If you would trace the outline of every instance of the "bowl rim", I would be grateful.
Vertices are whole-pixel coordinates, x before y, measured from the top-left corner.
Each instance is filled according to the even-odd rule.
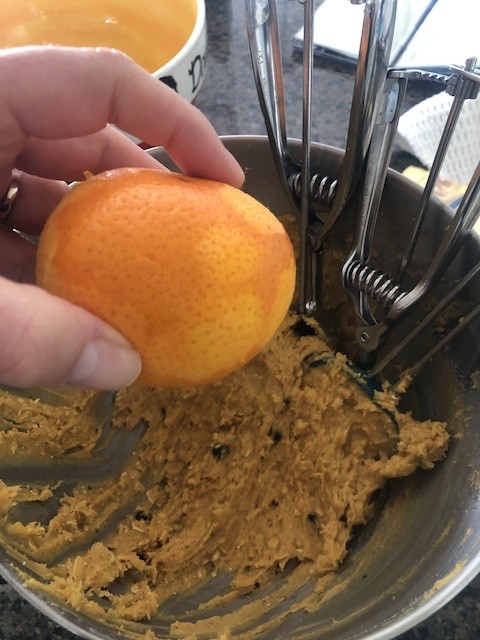
[[[161,67],[152,72],[152,76],[164,75],[168,75],[178,64],[181,60],[185,58],[188,54],[197,44],[201,38],[203,33],[206,28],[206,13],[205,0],[195,0],[197,11],[196,21],[190,36],[180,50],[167,62]]]

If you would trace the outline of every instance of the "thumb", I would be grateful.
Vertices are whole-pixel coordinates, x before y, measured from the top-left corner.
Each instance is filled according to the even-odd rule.
[[[132,383],[138,376],[141,370],[140,356],[118,332],[98,318],[86,311],[31,285],[15,283],[0,277],[0,381],[6,385],[22,387],[35,386],[73,386],[103,389],[119,389]]]

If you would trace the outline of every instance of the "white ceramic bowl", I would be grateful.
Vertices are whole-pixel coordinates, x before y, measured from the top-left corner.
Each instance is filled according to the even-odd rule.
[[[173,58],[152,74],[173,88],[186,99],[192,102],[198,94],[204,79],[206,64],[207,33],[206,29],[205,0],[196,0],[197,15],[194,27],[188,40]]]
[[[15,47],[31,45],[102,46],[122,50],[156,77],[172,87],[187,100],[193,101],[201,87],[205,71],[206,35],[205,0],[110,0],[70,0],[66,3],[59,0],[17,0],[13,3],[3,3],[0,30],[0,47]]]

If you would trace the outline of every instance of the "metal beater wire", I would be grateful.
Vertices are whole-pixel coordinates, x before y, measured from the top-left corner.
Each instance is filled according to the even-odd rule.
[[[480,213],[480,163],[470,183],[454,218],[424,274],[410,290],[404,289],[403,280],[413,256],[441,167],[465,100],[478,97],[480,80],[475,58],[469,58],[464,67],[453,67],[449,76],[420,69],[390,69],[389,65],[398,0],[350,0],[352,4],[364,4],[365,8],[345,154],[338,181],[329,176],[312,175],[311,154],[314,1],[298,0],[303,7],[303,108],[301,162],[297,163],[290,158],[285,117],[282,65],[276,5],[275,0],[244,0],[247,30],[256,87],[278,173],[298,217],[300,242],[298,269],[299,312],[311,315],[320,302],[316,288],[316,266],[331,230],[339,218],[357,202],[355,217],[355,239],[342,267],[342,283],[353,304],[358,323],[356,335],[360,348],[360,362],[366,366],[368,378],[380,372],[426,327],[434,316],[429,314],[407,333],[399,344],[374,364],[386,335],[398,321],[432,290],[455,256]],[[370,265],[372,242],[406,88],[410,78],[441,83],[454,99],[419,206],[419,214],[399,264],[395,279]],[[477,315],[474,310],[429,352],[430,357]],[[450,300],[466,286],[477,273],[476,268],[465,276],[446,298]],[[319,202],[330,209],[326,213],[316,211],[312,205]],[[438,316],[446,303],[443,299],[432,312]]]
[[[303,111],[302,134],[302,160],[301,183],[300,212],[300,250],[301,272],[304,276],[299,283],[299,297],[300,313],[312,314],[316,305],[315,297],[313,265],[313,247],[308,237],[309,229],[311,158],[312,99],[313,49],[313,0],[299,0],[304,6],[304,37],[303,60]]]
[[[473,280],[480,272],[480,264],[476,264],[460,282],[459,282],[436,304],[432,310],[428,313],[380,360],[367,372],[366,377],[373,378],[377,376],[418,336],[427,328],[430,324]],[[480,311],[480,305],[477,305],[474,309],[458,322],[457,326],[439,341],[425,354],[408,368],[411,373],[418,371],[439,351],[459,333],[467,324],[475,319]]]
[[[471,83],[464,77],[460,77],[458,81],[458,86],[454,91],[454,100],[446,121],[444,128],[427,180],[419,207],[419,214],[412,234],[408,245],[404,252],[396,278],[399,284],[404,279],[408,266],[410,262],[427,212],[428,206],[434,187],[436,183],[451,140],[460,116],[462,108],[469,95]],[[473,57],[467,60],[465,66],[465,72],[475,72],[477,59]]]

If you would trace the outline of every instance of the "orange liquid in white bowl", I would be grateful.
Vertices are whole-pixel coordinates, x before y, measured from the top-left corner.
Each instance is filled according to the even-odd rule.
[[[197,5],[195,0],[62,0],[2,0],[0,4],[1,13],[0,30],[0,47],[15,47],[29,45],[103,46],[122,50],[152,74],[175,56],[185,44],[193,31],[197,17]]]

